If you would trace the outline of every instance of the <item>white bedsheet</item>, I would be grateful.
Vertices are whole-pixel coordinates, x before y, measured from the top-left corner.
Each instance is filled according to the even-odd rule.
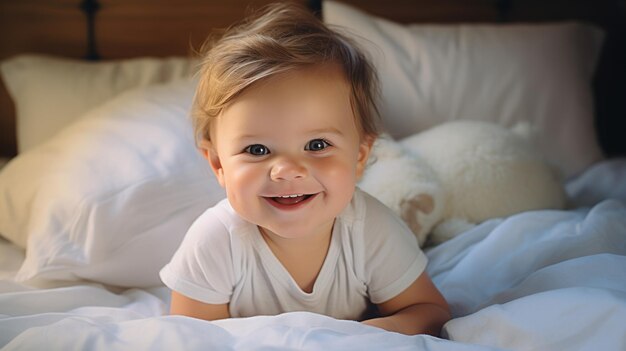
[[[312,350],[483,350],[501,349],[524,350],[626,350],[626,179],[615,174],[625,174],[626,160],[603,162],[589,170],[579,178],[568,183],[568,191],[575,202],[573,210],[527,212],[504,219],[491,220],[427,252],[430,259],[428,271],[451,305],[454,317],[445,327],[446,340],[425,336],[407,336],[387,332],[352,321],[342,321],[306,312],[209,322],[184,317],[166,316],[168,290],[162,287],[149,290],[112,291],[98,284],[85,284],[36,290],[13,282],[11,278],[24,256],[18,249],[4,241],[0,242],[0,345],[3,350],[204,350],[208,349],[277,350],[303,349]]]

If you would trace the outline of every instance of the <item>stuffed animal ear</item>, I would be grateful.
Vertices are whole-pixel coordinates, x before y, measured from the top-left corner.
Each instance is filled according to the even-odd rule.
[[[401,217],[412,230],[415,234],[422,232],[422,225],[420,224],[419,217],[431,214],[434,209],[434,201],[433,197],[427,194],[419,194],[418,196],[413,198],[403,199],[400,204]],[[419,215],[420,212],[422,216]]]

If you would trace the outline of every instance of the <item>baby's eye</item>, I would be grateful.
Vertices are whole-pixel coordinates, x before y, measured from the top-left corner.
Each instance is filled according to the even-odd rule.
[[[315,139],[310,141],[309,141],[305,148],[305,150],[314,151],[319,151],[323,150],[328,147],[331,146],[326,140],[322,139]]]
[[[261,144],[255,144],[247,146],[244,150],[244,151],[252,155],[259,156],[265,155],[269,154],[269,149],[265,146]]]

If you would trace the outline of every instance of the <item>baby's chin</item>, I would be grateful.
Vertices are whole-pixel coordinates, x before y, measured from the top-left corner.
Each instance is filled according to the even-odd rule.
[[[313,239],[317,237],[326,237],[332,233],[334,219],[325,223],[321,223],[313,225],[308,225],[296,222],[292,224],[273,224],[257,225],[261,233],[272,238],[291,239],[295,240],[300,239]]]

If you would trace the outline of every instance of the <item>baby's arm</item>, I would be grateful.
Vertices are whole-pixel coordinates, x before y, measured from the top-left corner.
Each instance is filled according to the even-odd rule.
[[[429,334],[438,337],[443,326],[451,317],[448,304],[444,298],[432,282],[428,274],[424,272],[406,289],[401,293],[395,297],[387,301],[377,305],[380,313],[383,317],[367,320],[362,323],[387,330],[410,335],[421,334]]]
[[[170,314],[175,315],[183,315],[195,318],[207,320],[214,320],[230,318],[230,312],[229,314],[228,304],[209,304],[198,301],[185,296],[173,290],[171,296]]]

